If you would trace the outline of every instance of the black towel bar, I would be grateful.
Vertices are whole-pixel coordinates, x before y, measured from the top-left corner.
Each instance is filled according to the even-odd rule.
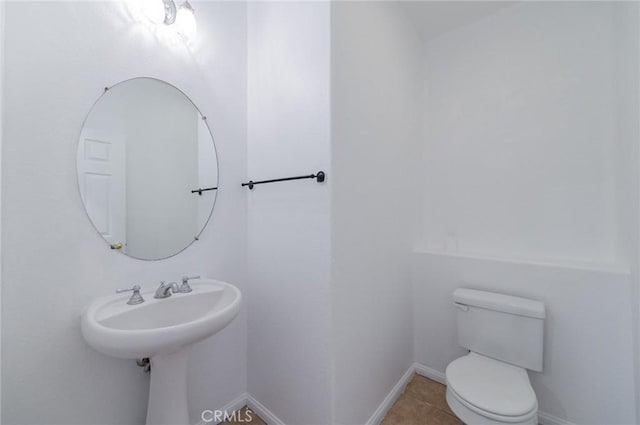
[[[191,193],[198,193],[200,197],[201,195],[202,197],[202,192],[207,191],[213,190],[217,190],[219,188],[215,187],[211,187],[209,188],[199,188],[195,190],[191,190]]]
[[[325,171],[319,171],[315,174],[306,175],[300,176],[290,177],[274,179],[258,181],[251,181],[241,184],[242,188],[243,187],[247,186],[251,191],[255,185],[269,183],[279,182],[284,181],[306,179],[316,179],[318,183],[324,182],[326,177]]]

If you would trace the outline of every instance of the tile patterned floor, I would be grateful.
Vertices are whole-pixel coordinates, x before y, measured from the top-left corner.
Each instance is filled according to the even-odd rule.
[[[446,387],[439,383],[418,375],[414,375],[404,392],[391,408],[380,425],[461,425],[464,423],[456,418],[449,408],[445,399]]]
[[[415,374],[404,392],[398,399],[388,412],[381,425],[464,425],[461,421],[454,416],[447,404],[445,397],[446,387],[439,383]],[[257,425],[267,425],[255,412],[250,411],[253,419],[250,423],[246,421],[225,422],[224,425],[239,423]],[[237,417],[246,419],[246,415],[242,414]],[[245,406],[241,413],[250,408]]]

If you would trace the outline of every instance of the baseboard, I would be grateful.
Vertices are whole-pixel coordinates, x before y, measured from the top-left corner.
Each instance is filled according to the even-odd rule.
[[[247,405],[247,401],[249,397],[247,393],[243,393],[238,396],[221,408],[215,410],[225,412],[227,412],[230,414],[242,408]],[[206,422],[201,418],[197,418],[201,420],[195,424],[198,425],[218,425],[222,422],[211,421],[213,422]]]
[[[276,416],[267,408],[257,400],[250,395],[248,395],[247,404],[252,410],[256,413],[269,425],[285,425],[283,421],[282,421]]]
[[[538,412],[538,421],[540,425],[576,425],[576,424],[543,412]]]
[[[366,423],[366,425],[379,425],[387,414],[389,410],[404,391],[406,386],[414,375],[414,365],[412,365],[405,373],[378,407],[370,418]]]
[[[415,373],[440,383],[446,386],[446,378],[445,374],[436,370],[426,366],[419,363],[414,363],[414,367]]]
[[[241,409],[247,404],[248,397],[249,397],[247,393],[243,393],[230,402],[221,409],[221,411],[231,413]]]
[[[267,408],[254,398],[247,393],[243,393],[228,403],[223,407],[215,410],[218,411],[226,412],[230,415],[234,412],[239,410],[246,406],[247,406],[259,416],[269,425],[284,425],[284,423]],[[200,421],[195,424],[198,425],[218,425],[223,422],[206,422],[199,417]]]
[[[405,373],[400,379],[378,407],[365,425],[379,425],[393,405],[403,392],[414,374],[420,375],[446,385],[446,378],[444,373],[419,363],[414,363]],[[260,402],[247,393],[243,393],[230,402],[218,410],[231,413],[240,409],[246,405],[256,413],[269,425],[285,425],[283,421],[276,416]],[[543,412],[538,411],[538,421],[540,425],[577,425],[571,422]],[[208,423],[201,420],[195,425],[210,425],[214,422]]]

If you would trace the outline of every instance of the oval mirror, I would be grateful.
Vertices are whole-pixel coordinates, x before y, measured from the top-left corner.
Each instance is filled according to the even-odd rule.
[[[218,175],[217,156],[213,139],[205,118],[189,98],[177,88],[163,81],[150,78],[135,78],[117,84],[106,90],[91,109],[82,127],[77,154],[77,169],[80,194],[86,211],[93,225],[111,248],[138,259],[157,260],[172,256],[183,250],[196,240],[209,221],[217,195]]]

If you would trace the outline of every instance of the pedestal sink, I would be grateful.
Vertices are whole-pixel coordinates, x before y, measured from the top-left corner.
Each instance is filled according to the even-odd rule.
[[[96,299],[83,313],[81,325],[83,335],[88,344],[98,351],[114,357],[133,359],[149,357],[151,361],[151,378],[147,420],[147,425],[190,425],[187,406],[187,378],[188,350],[191,345],[218,332],[228,325],[239,312],[242,297],[240,291],[233,285],[215,280],[203,279],[194,285],[191,293],[176,293],[166,299],[154,299],[154,291],[143,293],[146,302],[136,305],[127,305],[128,295],[114,295]]]

